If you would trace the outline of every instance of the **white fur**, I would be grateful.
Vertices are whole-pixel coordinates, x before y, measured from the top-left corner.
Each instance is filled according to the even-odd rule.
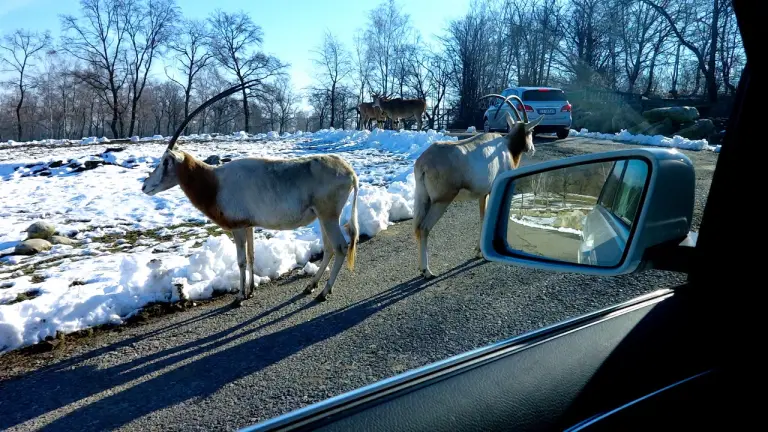
[[[310,294],[317,286],[332,256],[337,255],[328,282],[317,299],[324,300],[331,290],[345,257],[355,251],[349,249],[339,224],[339,219],[350,193],[354,189],[354,196],[349,231],[354,248],[357,242],[359,230],[357,216],[358,178],[349,164],[336,155],[317,155],[308,157],[289,159],[247,158],[239,159],[217,167],[210,167],[198,161],[207,173],[212,173],[217,187],[215,206],[227,221],[249,226],[232,229],[236,247],[241,274],[239,301],[247,297],[245,272],[248,267],[250,278],[250,292],[255,288],[253,273],[253,226],[281,230],[300,228],[319,218],[323,238],[324,254],[322,264],[305,291]],[[180,184],[177,171],[187,156],[180,152],[168,150],[159,164],[145,181],[142,190],[150,196]],[[354,264],[354,255],[350,255],[348,262],[351,270]]]

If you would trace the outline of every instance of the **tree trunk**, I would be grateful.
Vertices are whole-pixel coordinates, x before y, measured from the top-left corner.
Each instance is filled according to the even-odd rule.
[[[331,103],[330,122],[330,127],[334,127],[335,123],[336,111],[336,82],[333,82],[331,90],[331,98],[330,105]]]
[[[21,84],[20,85],[20,98],[18,103],[16,107],[17,127],[17,141],[22,142],[22,128],[21,117],[20,113],[24,99],[25,93]]]
[[[242,90],[243,99],[244,119],[244,132],[250,133],[249,127],[249,123],[250,113],[248,104],[247,93],[245,87]],[[240,80],[241,84],[244,84],[244,81],[241,77]]]
[[[710,43],[710,49],[707,70],[705,74],[707,89],[707,93],[708,101],[712,103],[717,102],[716,64],[716,59],[718,35],[718,26],[720,11],[719,0],[714,0],[711,26]]]

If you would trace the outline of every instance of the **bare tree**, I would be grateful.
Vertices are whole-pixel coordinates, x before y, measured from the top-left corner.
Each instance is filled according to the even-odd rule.
[[[135,126],[138,103],[145,87],[150,69],[157,53],[169,40],[174,30],[174,23],[180,14],[174,0],[147,0],[146,4],[138,0],[123,0],[122,12],[128,44],[126,58],[127,66],[130,79],[130,92],[131,96],[130,119],[128,135],[133,135]]]
[[[123,136],[124,124],[119,97],[128,75],[120,64],[125,49],[126,27],[122,19],[125,3],[121,0],[80,0],[82,18],[66,15],[61,17],[64,34],[62,41],[63,49],[85,64],[87,68],[76,72],[78,78],[92,87],[108,106],[112,114],[110,127],[113,137]]]
[[[196,77],[200,71],[207,67],[212,57],[210,51],[206,50],[206,46],[208,39],[208,30],[205,21],[192,20],[188,20],[183,24],[182,29],[178,35],[171,43],[169,47],[175,54],[175,58],[178,63],[177,69],[183,76],[183,82],[170,77],[169,78],[183,89],[184,93],[184,117],[189,116],[190,101],[192,92]]]
[[[0,45],[0,54],[5,54],[0,56],[0,64],[5,63],[18,75],[13,83],[18,90],[19,98],[15,108],[17,127],[17,140],[21,141],[23,132],[21,114],[22,108],[29,83],[25,80],[27,71],[35,66],[33,62],[40,51],[50,46],[51,38],[48,32],[43,33],[31,32],[19,29],[4,38],[4,43]]]
[[[287,132],[295,120],[296,112],[295,99],[295,95],[291,87],[290,81],[285,76],[278,79],[273,87],[275,105],[276,105],[277,122],[279,126],[279,133]]]
[[[393,0],[383,0],[378,6],[369,12],[370,23],[365,35],[365,39],[368,44],[368,50],[371,54],[375,66],[378,81],[377,85],[382,93],[393,93],[395,82],[393,75],[396,64],[396,55],[400,47],[405,41],[410,30],[409,15],[403,13],[399,5]]]
[[[731,82],[736,72],[736,67],[743,62],[743,58],[744,54],[739,31],[731,2],[725,1],[723,6],[724,8],[723,13],[722,26],[719,32],[718,51],[722,80],[726,93],[735,94],[736,88]]]
[[[263,81],[280,73],[286,67],[278,59],[260,52],[253,52],[252,47],[261,45],[263,41],[263,32],[260,26],[254,24],[251,18],[245,12],[229,13],[217,9],[209,18],[211,29],[209,43],[211,51],[215,59],[224,67],[234,74],[238,82],[242,84],[246,81],[253,80]],[[242,90],[244,118],[244,131],[249,132],[250,109],[249,108],[247,90]]]
[[[609,30],[610,23],[606,16],[606,4],[601,0],[571,0],[568,11],[571,16],[566,20],[565,31],[565,40],[561,51],[564,66],[573,74],[576,82],[586,85],[592,84],[600,78],[600,72],[605,70],[606,60],[610,58],[609,51]]]
[[[677,0],[674,9],[668,4],[664,7],[650,0],[641,0],[654,9],[667,21],[678,40],[684,46],[697,58],[698,67],[706,82],[706,91],[708,100],[713,103],[717,101],[717,83],[716,68],[719,22],[725,1],[715,0],[704,2],[697,0]],[[667,10],[673,9],[672,14]],[[695,41],[699,42],[698,47]]]
[[[365,34],[362,30],[358,30],[355,34],[353,40],[353,53],[354,81],[358,88],[358,103],[364,102],[365,98],[365,92],[366,86],[369,86],[369,82],[371,75],[371,71],[373,64],[367,46],[365,39]],[[362,120],[358,115],[358,122]]]
[[[323,41],[319,47],[312,52],[317,56],[313,59],[313,63],[319,68],[318,78],[325,88],[329,93],[331,110],[330,115],[330,126],[334,128],[334,123],[336,116],[336,112],[337,90],[339,83],[349,75],[352,69],[352,64],[350,56],[342,44],[330,31],[326,31]]]

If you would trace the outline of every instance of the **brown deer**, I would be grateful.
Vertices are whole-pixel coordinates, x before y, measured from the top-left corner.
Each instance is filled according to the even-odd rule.
[[[357,105],[357,110],[361,116],[360,126],[360,130],[367,129],[371,120],[376,120],[377,127],[381,128],[382,124],[386,119],[386,117],[380,107],[373,107],[373,102],[363,102]]]
[[[426,100],[421,98],[411,99],[398,98],[392,99],[372,92],[373,104],[374,107],[379,107],[388,118],[392,119],[393,123],[399,128],[399,124],[401,119],[415,118],[418,123],[418,130],[422,129],[423,122],[422,117],[426,110]]]

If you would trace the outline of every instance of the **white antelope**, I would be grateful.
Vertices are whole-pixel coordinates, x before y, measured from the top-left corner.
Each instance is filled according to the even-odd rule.
[[[414,166],[415,183],[414,216],[414,228],[419,250],[419,270],[426,279],[434,277],[429,267],[428,254],[428,235],[453,201],[479,200],[481,225],[484,217],[487,198],[494,180],[500,172],[517,168],[524,152],[535,152],[532,134],[533,128],[539,124],[543,116],[529,123],[526,113],[524,122],[515,106],[508,100],[512,98],[519,100],[517,96],[504,97],[495,93],[479,98],[497,97],[503,99],[512,109],[519,121],[517,122],[506,112],[506,119],[511,131],[505,136],[498,133],[484,133],[456,142],[434,142],[416,160]],[[474,251],[477,257],[482,257],[479,242]]]
[[[235,160],[220,166],[211,166],[182,151],[174,150],[175,143],[187,124],[198,112],[220,99],[255,84],[247,82],[230,88],[208,100],[186,118],[175,132],[159,164],[144,181],[142,191],[151,196],[178,185],[193,205],[220,227],[232,232],[237,250],[237,258],[240,271],[240,290],[235,304],[239,306],[244,299],[251,297],[255,288],[253,256],[253,227],[282,230],[299,228],[319,219],[323,240],[323,258],[318,270],[304,292],[310,295],[318,286],[320,280],[332,257],[337,256],[324,289],[316,298],[323,302],[330,294],[345,257],[350,270],[354,269],[355,256],[359,230],[357,218],[358,178],[352,167],[343,159],[335,155],[316,155],[285,160],[250,157]],[[348,245],[339,224],[342,211],[352,189],[354,194],[348,232],[352,242]],[[246,292],[246,265],[250,279]]]

